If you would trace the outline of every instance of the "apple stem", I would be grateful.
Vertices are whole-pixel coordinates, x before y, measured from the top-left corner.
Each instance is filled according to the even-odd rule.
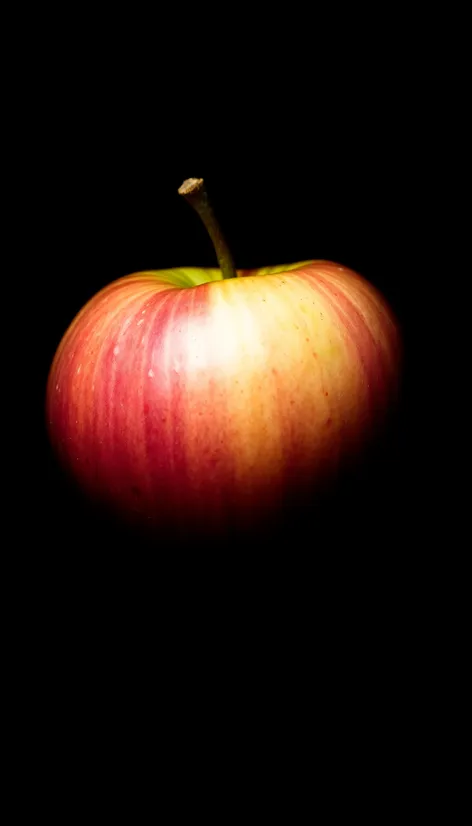
[[[221,230],[208,198],[203,179],[190,178],[185,180],[178,190],[179,194],[184,196],[198,214],[203,222],[213,243],[221,271],[224,279],[233,278],[237,277],[237,274],[232,256]]]

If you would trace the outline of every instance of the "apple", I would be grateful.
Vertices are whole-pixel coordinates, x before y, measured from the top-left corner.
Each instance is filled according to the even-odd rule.
[[[401,368],[401,340],[398,323],[383,296],[361,276],[345,266],[319,259],[259,269],[236,270],[207,198],[202,179],[188,179],[179,191],[198,211],[214,242],[220,268],[178,268],[141,272],[123,277],[105,287],[84,306],[65,333],[51,365],[46,394],[47,425],[53,447],[63,465],[90,498],[135,524],[146,526],[158,535],[224,537],[236,530],[249,533],[276,520],[290,501],[304,502],[330,485],[342,468],[363,454],[387,418],[398,391]]]

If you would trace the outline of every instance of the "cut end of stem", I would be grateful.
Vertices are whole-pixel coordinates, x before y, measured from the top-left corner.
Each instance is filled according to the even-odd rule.
[[[187,178],[182,184],[178,190],[179,195],[187,196],[192,194],[199,190],[203,189],[204,182],[202,178]]]

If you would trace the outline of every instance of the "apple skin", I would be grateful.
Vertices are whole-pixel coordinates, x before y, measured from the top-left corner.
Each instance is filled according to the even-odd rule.
[[[398,324],[384,298],[369,282],[348,268],[323,260],[255,270],[238,270],[238,278],[223,280],[219,269],[186,268],[138,273],[116,280],[94,296],[78,314],[61,341],[50,370],[46,396],[46,416],[51,442],[60,460],[85,493],[133,522],[176,536],[224,536],[237,528],[250,531],[270,520],[290,498],[301,501],[329,484],[344,463],[363,452],[387,417],[398,391],[401,367],[401,339]]]

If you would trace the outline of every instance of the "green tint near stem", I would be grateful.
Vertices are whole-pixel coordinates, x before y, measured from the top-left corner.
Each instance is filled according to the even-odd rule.
[[[288,272],[292,270],[298,269],[311,264],[315,262],[313,259],[290,264],[284,265],[269,266],[251,270],[251,274],[255,276],[264,275],[269,275],[281,273]]]
[[[145,274],[158,278],[160,282],[169,283],[169,285],[185,288],[197,286],[214,281],[220,281],[224,279],[221,270],[217,268],[183,267],[160,270],[150,271]]]
[[[149,271],[148,274],[158,278],[160,281],[176,287],[187,288],[198,286],[205,283],[223,281],[224,279],[221,269],[215,268],[185,267],[180,267],[154,271]],[[292,264],[272,266],[248,270],[238,270],[237,275],[254,277],[287,272],[298,269],[314,262],[310,260]]]

